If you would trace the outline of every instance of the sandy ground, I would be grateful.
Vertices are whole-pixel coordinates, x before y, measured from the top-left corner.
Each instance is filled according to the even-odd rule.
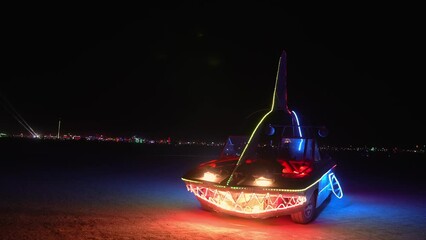
[[[7,174],[3,172],[0,184],[0,240],[15,239],[43,240],[56,239],[227,239],[388,239],[426,239],[426,199],[422,188],[415,192],[416,184],[412,179],[399,185],[397,191],[385,184],[389,179],[389,175],[381,182],[353,178],[344,180],[351,174],[343,171],[340,175],[345,194],[344,198],[340,200],[334,197],[325,205],[320,208],[320,213],[314,222],[306,225],[294,224],[288,216],[262,220],[254,219],[243,219],[205,211],[201,209],[197,200],[188,192],[179,177],[187,166],[169,165],[162,170],[171,173],[166,176],[158,175],[142,165],[138,168],[133,165],[131,172],[128,168],[110,167],[100,167],[98,171],[77,169],[64,171],[54,174],[50,168],[48,175],[40,169],[31,174],[26,170]],[[180,163],[195,161],[193,156],[175,157]],[[158,167],[163,165],[157,156]],[[169,157],[161,157],[166,161],[170,161]],[[115,170],[121,174],[111,174]]]
[[[424,239],[426,235],[426,210],[423,203],[410,203],[405,206],[399,206],[389,198],[372,198],[355,195],[350,195],[341,200],[333,199],[312,224],[304,225],[294,224],[288,216],[263,220],[249,219],[241,219],[204,211],[195,206],[182,206],[178,205],[162,206],[151,206],[135,208],[126,207],[122,209],[113,207],[107,209],[64,211],[48,209],[22,209],[10,211],[3,210],[0,215],[0,233],[1,239],[145,239],[277,239]]]

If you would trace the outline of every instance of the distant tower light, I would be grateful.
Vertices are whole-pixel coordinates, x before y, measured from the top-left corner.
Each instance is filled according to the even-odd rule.
[[[60,131],[61,121],[59,118],[58,125],[58,130],[57,135],[57,139],[60,139]]]

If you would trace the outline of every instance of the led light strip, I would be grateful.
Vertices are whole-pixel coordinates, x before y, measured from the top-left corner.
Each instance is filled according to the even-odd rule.
[[[279,71],[278,71],[276,76],[276,80],[274,88],[274,92],[273,97],[271,110],[267,113],[264,115],[255,128],[250,137],[241,154],[239,159],[226,184],[228,186],[231,181],[232,181],[233,175],[240,163],[248,146],[249,146],[251,141],[257,130],[264,120],[273,110],[275,105],[276,91],[277,85],[278,83]],[[278,69],[280,69],[281,59],[280,57],[280,60],[278,64]]]
[[[339,182],[336,177],[334,173],[330,173],[328,177],[329,177],[329,181],[331,186],[331,189],[335,196],[340,199],[343,197],[343,192]],[[337,189],[335,190],[334,186],[337,185]]]
[[[295,111],[293,111],[291,112],[295,115],[296,121],[298,128],[299,133],[299,137],[302,138],[302,134],[299,122],[298,117]]]
[[[235,171],[238,167],[242,159],[247,148],[250,144],[250,143],[258,128],[266,117],[272,112],[272,108],[269,112],[264,115],[264,116],[257,125],[251,135],[249,139],[247,144],[246,144],[238,161],[227,182],[226,185],[230,185],[229,184],[232,179],[233,175]]]
[[[322,188],[318,193],[319,196],[323,191],[328,189],[330,187],[330,183],[328,184],[324,187],[323,186],[323,190]]]
[[[330,173],[331,170],[337,166],[337,164],[336,164],[332,167],[324,174],[317,180],[313,183],[307,187],[302,189],[289,189],[275,188],[271,188],[247,187],[228,187],[231,189],[238,190],[257,189],[261,190],[262,191],[268,191],[287,192],[303,192],[314,186],[326,175]],[[183,181],[193,183],[203,184],[203,182],[201,181],[196,181],[183,178],[181,178]],[[219,185],[213,185],[216,187],[226,188],[225,186]],[[332,173],[329,175],[333,174],[334,176],[334,173]],[[336,180],[337,182],[337,177]]]
[[[297,195],[293,196],[287,196],[280,194],[276,194],[264,193],[266,194],[237,192],[223,191],[206,187],[195,186],[192,184],[187,184],[187,190],[191,192],[200,199],[225,210],[246,214],[260,214],[266,212],[270,212],[284,210],[302,205],[306,202],[306,197]]]

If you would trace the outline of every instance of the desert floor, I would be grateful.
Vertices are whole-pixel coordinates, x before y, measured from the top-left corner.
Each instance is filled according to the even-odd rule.
[[[289,216],[266,219],[244,219],[202,210],[194,196],[188,192],[180,178],[182,174],[197,163],[213,159],[220,150],[211,148],[163,149],[150,149],[131,146],[99,146],[67,144],[50,144],[4,143],[0,144],[2,151],[0,177],[0,239],[44,239],[242,239],[426,239],[426,202],[425,175],[421,166],[425,159],[424,155],[393,155],[379,154],[367,156],[356,153],[334,155],[339,158],[337,175],[341,182],[345,196],[340,200],[334,197],[319,209],[319,214],[313,223],[303,225],[293,223]]]

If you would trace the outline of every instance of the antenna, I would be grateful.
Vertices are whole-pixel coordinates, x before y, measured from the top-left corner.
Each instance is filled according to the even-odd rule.
[[[272,109],[275,110],[286,110],[290,115],[291,113],[288,108],[287,103],[287,56],[285,50],[283,50],[279,60],[278,68],[275,85],[274,94],[274,99]]]

